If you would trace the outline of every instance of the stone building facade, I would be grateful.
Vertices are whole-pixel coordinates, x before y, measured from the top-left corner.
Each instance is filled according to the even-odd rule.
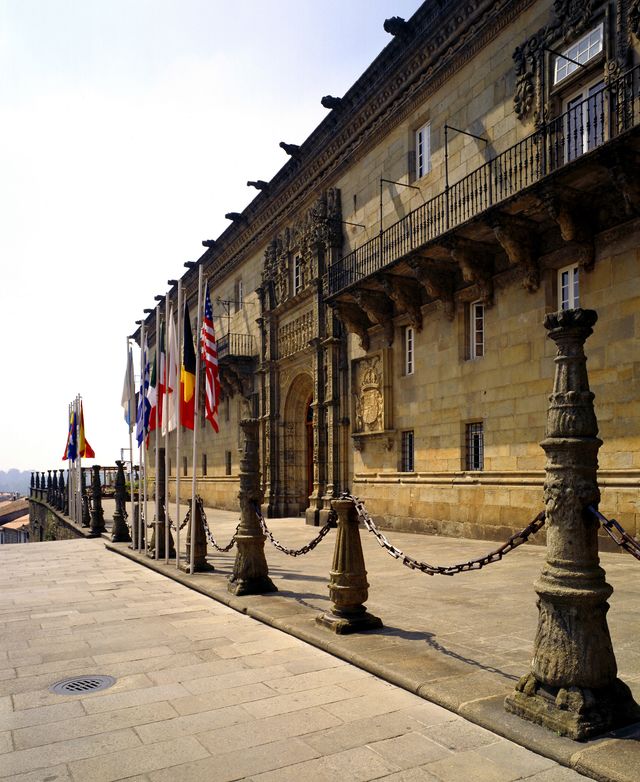
[[[264,511],[272,516],[304,515],[309,523],[322,523],[333,499],[345,488],[360,496],[381,526],[496,539],[522,526],[541,509],[544,457],[541,447],[555,354],[542,326],[545,313],[580,305],[598,310],[599,320],[588,346],[589,369],[602,440],[599,475],[603,509],[637,535],[640,476],[640,186],[640,0],[469,0],[444,3],[427,0],[409,20],[386,20],[390,43],[343,97],[323,97],[328,116],[300,146],[283,144],[291,159],[269,182],[255,182],[260,193],[215,242],[209,241],[200,260],[215,296],[223,392],[220,435],[202,427],[202,452],[196,466],[198,490],[212,506],[237,507],[240,418],[250,413],[260,419]],[[190,269],[182,279],[191,302],[196,298],[197,272]],[[171,469],[191,478],[190,460]],[[184,434],[183,454],[190,453],[188,433]],[[153,335],[154,314],[146,322]]]

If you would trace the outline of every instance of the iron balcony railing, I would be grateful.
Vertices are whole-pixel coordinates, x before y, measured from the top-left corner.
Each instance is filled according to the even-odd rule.
[[[532,134],[481,166],[383,231],[377,236],[334,263],[328,270],[327,288],[329,295],[334,295],[422,247],[443,234],[538,181],[584,154],[638,124],[640,113],[640,64],[614,80],[591,91],[587,98],[569,105],[569,109]]]
[[[254,339],[252,335],[235,333],[227,333],[219,338],[217,342],[218,358],[238,356],[245,357],[250,357],[255,355],[254,344]]]

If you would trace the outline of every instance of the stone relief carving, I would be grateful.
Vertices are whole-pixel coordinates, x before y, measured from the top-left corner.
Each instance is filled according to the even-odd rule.
[[[316,332],[316,327],[314,315],[313,311],[308,311],[296,319],[281,326],[278,331],[278,352],[279,358],[284,358],[302,350],[307,347],[309,342],[314,336]]]
[[[640,39],[640,0],[632,0],[628,12],[628,23],[630,32],[637,38]]]
[[[265,252],[263,275],[263,281],[270,284],[272,292],[272,305],[277,306],[308,287],[318,274],[317,263],[317,250],[322,247],[326,251],[332,248],[340,249],[342,245],[342,221],[340,191],[336,188],[330,188],[319,196],[315,202],[300,219],[272,239]],[[298,266],[298,283],[297,290],[293,290],[294,265],[297,259]]]
[[[384,404],[381,358],[378,354],[361,360],[354,363],[354,404],[355,432],[374,432],[383,430]]]

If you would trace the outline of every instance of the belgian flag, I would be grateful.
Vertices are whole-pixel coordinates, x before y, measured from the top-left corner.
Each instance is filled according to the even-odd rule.
[[[183,348],[180,381],[180,421],[183,426],[189,429],[194,430],[195,406],[195,390],[196,358],[187,303],[185,296]]]

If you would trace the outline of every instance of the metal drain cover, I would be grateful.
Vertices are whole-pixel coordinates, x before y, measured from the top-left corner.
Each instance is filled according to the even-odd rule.
[[[67,695],[82,694],[88,692],[94,692],[106,689],[112,686],[116,682],[116,678],[106,675],[96,675],[92,676],[81,676],[68,678],[55,683],[49,689],[51,692],[62,695]]]

